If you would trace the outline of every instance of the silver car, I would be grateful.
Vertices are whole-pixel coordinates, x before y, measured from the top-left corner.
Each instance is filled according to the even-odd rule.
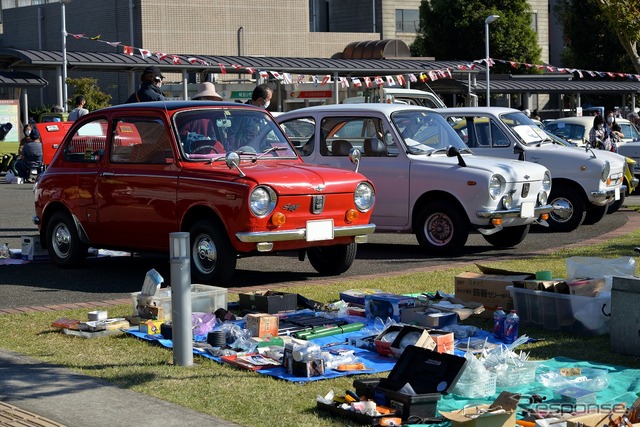
[[[306,162],[349,169],[353,168],[350,159],[354,149],[361,151],[363,156],[358,169],[373,182],[376,188],[376,205],[372,217],[377,231],[415,234],[419,243],[431,254],[459,254],[465,245],[470,231],[477,229],[490,244],[500,247],[509,247],[519,244],[526,236],[532,223],[543,222],[552,208],[546,201],[551,188],[551,176],[546,167],[532,163],[475,156],[440,115],[424,107],[398,104],[368,103],[318,106],[300,109],[279,115],[277,119]]]

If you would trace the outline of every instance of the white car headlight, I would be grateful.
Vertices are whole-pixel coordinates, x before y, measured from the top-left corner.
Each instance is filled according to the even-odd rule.
[[[489,193],[492,199],[496,199],[501,196],[504,191],[505,187],[505,180],[502,176],[498,174],[493,174],[489,181]]]
[[[606,182],[609,176],[610,170],[610,165],[609,161],[605,161],[603,165],[602,171],[601,174],[601,178],[600,178],[602,182]]]
[[[362,212],[367,212],[373,207],[375,199],[375,195],[373,187],[369,183],[365,182],[361,182],[356,188],[354,194],[354,202],[358,210]]]
[[[264,217],[272,212],[277,202],[277,196],[274,190],[266,186],[259,186],[254,188],[249,197],[249,204],[251,212],[258,217]]]
[[[550,172],[546,170],[542,183],[542,191],[544,191],[548,193],[550,192],[552,182]]]
[[[548,202],[548,193],[545,191],[540,191],[542,192],[538,193],[538,201],[541,206],[543,206],[547,204]]]
[[[514,190],[510,191],[502,197],[502,204],[504,208],[508,210],[512,209],[513,205],[513,198]]]

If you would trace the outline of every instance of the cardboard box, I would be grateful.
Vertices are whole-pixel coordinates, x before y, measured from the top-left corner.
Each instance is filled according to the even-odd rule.
[[[486,274],[471,272],[465,272],[455,277],[455,296],[465,301],[481,303],[486,309],[479,315],[486,318],[492,318],[494,312],[498,307],[502,307],[507,312],[513,309],[512,297],[506,287],[513,285],[514,281],[522,281],[530,279],[532,275],[510,275]]]
[[[589,279],[577,279],[569,283],[569,294],[576,295],[594,297],[598,295],[605,287],[605,278],[591,278]]]
[[[376,318],[380,318],[384,321],[389,317],[397,322],[400,322],[400,313],[403,308],[415,306],[415,297],[386,293],[365,294],[365,309],[366,317],[371,319]]]
[[[164,321],[154,320],[147,320],[139,324],[139,331],[148,334],[148,335],[161,334],[161,326]]]
[[[241,309],[248,310],[255,310],[264,313],[274,314],[283,311],[292,311],[297,309],[298,294],[290,293],[276,292],[268,290],[264,292],[248,293],[239,293],[239,304]]]
[[[37,234],[36,236],[21,236],[21,255],[23,260],[44,260],[48,259],[48,251],[43,249],[41,245],[40,238]]]
[[[429,334],[436,344],[435,350],[439,353],[454,354],[455,349],[454,338],[454,332],[449,332],[430,330]]]
[[[448,412],[444,411],[440,411],[442,416],[451,421],[451,427],[515,427],[517,407],[521,395],[503,391],[491,405],[481,405],[465,407],[458,410]],[[497,408],[493,412],[492,408]]]
[[[253,313],[246,316],[246,324],[245,329],[247,329],[252,337],[266,338],[271,337],[278,337],[279,319],[277,316],[265,313]]]

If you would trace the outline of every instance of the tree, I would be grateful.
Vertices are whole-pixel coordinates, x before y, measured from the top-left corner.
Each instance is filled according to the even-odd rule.
[[[636,72],[640,74],[640,56],[638,52],[638,42],[640,42],[640,6],[637,0],[599,0],[598,3],[600,10],[616,33],[622,47],[627,54]]]
[[[106,107],[110,105],[111,96],[101,91],[97,83],[97,79],[93,78],[76,78],[78,79],[68,78],[66,83],[74,87],[73,94],[67,101],[70,110],[75,108],[75,97],[82,94],[86,99],[86,103],[85,107],[90,111]]]
[[[557,4],[556,11],[563,28],[566,45],[562,54],[562,66],[583,69],[602,71],[631,72],[633,67],[620,43],[610,20],[604,14],[600,13],[600,0],[565,0]]]
[[[432,56],[439,60],[472,60],[485,58],[485,20],[489,15],[498,14],[501,18],[490,25],[490,57],[523,63],[540,63],[541,50],[538,45],[535,31],[531,28],[532,10],[527,0],[433,0],[422,2],[420,8],[420,26],[419,35],[411,47],[412,55],[417,56]],[[515,72],[514,68],[506,64],[496,63],[495,72]],[[526,69],[523,65],[518,72],[538,72],[535,68]]]

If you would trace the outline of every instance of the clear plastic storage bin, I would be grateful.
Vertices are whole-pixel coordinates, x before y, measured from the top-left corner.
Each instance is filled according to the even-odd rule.
[[[488,372],[486,375],[473,381],[464,381],[462,378],[457,381],[451,392],[452,393],[462,397],[471,398],[475,398],[488,397],[492,396],[496,393],[497,377],[496,373]]]
[[[199,284],[191,284],[191,300],[192,312],[197,312],[212,313],[221,308],[227,309],[228,294],[228,290],[225,288]],[[162,288],[152,297],[141,295],[141,292],[135,292],[131,293],[131,297],[133,306],[133,315],[138,316],[137,305],[150,305],[164,308],[163,309],[165,320],[170,320],[172,308],[171,303],[171,288]]]
[[[546,330],[557,330],[576,334],[591,335],[600,335],[609,333],[610,311],[611,297],[609,293],[594,297],[565,294],[544,291],[532,290],[507,286],[506,288],[510,293],[513,300],[514,307],[520,318],[520,324],[539,326]]]

